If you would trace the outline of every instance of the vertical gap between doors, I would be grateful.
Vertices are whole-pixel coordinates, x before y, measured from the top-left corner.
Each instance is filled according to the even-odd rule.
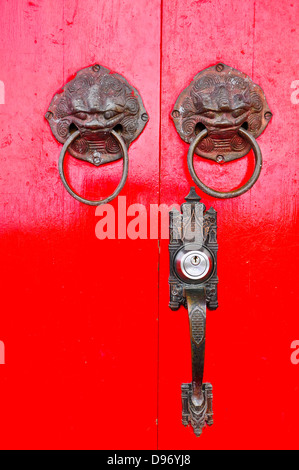
[[[161,0],[160,7],[161,8],[160,13],[160,94],[159,117],[159,174],[158,197],[158,203],[160,207],[161,201],[161,163],[162,141],[162,78],[162,69],[163,47],[163,0]],[[159,369],[160,365],[159,358],[160,349],[159,345],[160,337],[160,262],[161,238],[160,240],[161,230],[161,220],[159,221],[158,250],[158,294],[157,303],[158,301],[157,310],[157,324],[158,322],[157,331],[157,423],[157,451],[159,448]]]

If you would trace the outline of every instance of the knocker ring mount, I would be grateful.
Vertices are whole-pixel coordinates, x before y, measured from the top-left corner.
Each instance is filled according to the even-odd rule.
[[[262,166],[262,155],[256,139],[265,129],[272,117],[263,90],[257,85],[245,74],[233,68],[220,63],[215,66],[210,67],[197,74],[191,83],[179,96],[172,112],[172,117],[178,133],[183,140],[190,144],[188,155],[188,165],[190,173],[197,186],[209,195],[220,198],[230,198],[239,196],[249,190],[255,183],[259,177]],[[254,151],[256,163],[254,173],[248,182],[239,189],[228,192],[221,192],[212,189],[203,184],[195,172],[193,162],[194,153],[202,157],[220,163],[226,163],[243,157],[249,153],[250,149]]]
[[[125,78],[97,64],[79,71],[74,78],[65,85],[62,91],[55,95],[46,114],[46,118],[56,139],[64,145],[59,160],[59,170],[62,181],[68,192],[79,201],[91,205],[97,205],[107,203],[117,196],[125,184],[128,173],[128,147],[142,132],[148,120],[148,116],[138,91],[129,84]],[[97,167],[123,158],[123,172],[121,180],[118,186],[111,196],[98,201],[92,201],[84,198],[75,193],[66,180],[63,166],[65,155],[67,151],[74,157],[87,162]]]

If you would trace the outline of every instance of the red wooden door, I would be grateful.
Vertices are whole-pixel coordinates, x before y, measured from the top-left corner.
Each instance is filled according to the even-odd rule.
[[[186,157],[188,146],[179,139],[169,116],[178,95],[199,71],[218,62],[223,62],[246,73],[263,88],[274,118],[258,140],[262,150],[264,162],[262,174],[253,189],[241,197],[229,200],[217,200],[201,194],[207,207],[213,206],[218,212],[218,243],[219,307],[217,311],[207,313],[207,330],[205,372],[205,382],[213,383],[215,424],[204,431],[199,439],[179,425],[180,411],[180,383],[190,381],[191,369],[188,335],[188,317],[185,311],[171,312],[167,307],[168,294],[166,290],[168,267],[167,242],[163,242],[160,261],[160,300],[160,327],[159,440],[161,448],[207,449],[262,448],[298,448],[298,367],[291,363],[291,344],[298,336],[299,328],[296,262],[296,196],[297,186],[298,108],[291,86],[298,77],[298,3],[286,1],[187,1],[172,0],[163,2],[162,59],[161,202],[182,201],[192,183],[187,166]],[[206,185],[227,191],[245,182],[253,171],[253,155],[223,166],[197,159],[196,167]],[[168,357],[170,347],[172,352],[171,362]]]
[[[291,360],[291,343],[298,338],[299,322],[296,309],[297,300],[295,263],[296,233],[296,169],[298,102],[298,4],[287,0],[257,1],[137,0],[62,0],[2,0],[0,50],[0,130],[1,199],[0,210],[2,274],[1,278],[0,363],[5,345],[5,365],[0,366],[0,448],[192,449],[243,448],[297,448],[298,395],[298,367]],[[219,310],[208,312],[205,380],[213,383],[215,423],[198,438],[181,424],[180,384],[190,380],[191,370],[187,313],[182,309],[175,313],[168,309],[168,240],[149,239],[97,239],[94,231],[98,220],[94,208],[80,204],[66,193],[58,176],[57,161],[61,146],[54,140],[44,116],[53,95],[77,70],[98,62],[120,73],[139,90],[151,121],[129,150],[130,166],[128,181],[120,196],[126,196],[126,205],[142,203],[150,214],[150,204],[181,204],[192,183],[186,164],[187,145],[180,140],[169,116],[178,95],[200,70],[221,61],[246,73],[263,88],[274,118],[259,140],[265,162],[260,179],[250,192],[234,200],[215,200],[199,192],[205,204],[218,210],[219,230]],[[121,161],[97,169],[71,158],[67,161],[69,178],[80,194],[92,197],[109,195],[120,181]],[[244,182],[253,170],[253,155],[224,166],[196,160],[206,183],[227,190]],[[118,199],[111,203],[118,215]]]
[[[57,165],[61,145],[56,142],[44,117],[53,95],[77,70],[98,62],[121,73],[139,90],[151,119],[142,135],[130,148],[130,172],[125,192],[127,204],[159,202],[159,166],[160,0],[131,2],[80,1],[12,0],[2,2],[1,25],[1,80],[5,85],[5,104],[1,106],[1,253],[3,264],[1,287],[2,308],[0,334],[6,350],[6,365],[0,371],[1,405],[1,447],[44,448],[100,448],[104,449],[155,448],[157,441],[157,337],[158,251],[157,240],[98,240],[95,235],[96,222],[95,208],[82,205],[68,195],[59,180]],[[68,163],[69,177],[77,190],[87,197],[102,197],[109,194],[120,180],[122,162],[98,170],[78,160],[70,159]],[[141,268],[146,271],[144,275],[137,274]],[[117,199],[112,205],[117,209]]]

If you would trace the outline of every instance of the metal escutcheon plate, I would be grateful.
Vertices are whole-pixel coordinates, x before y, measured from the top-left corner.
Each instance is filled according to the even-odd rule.
[[[229,66],[220,63],[198,73],[189,85],[179,96],[172,112],[172,117],[178,133],[185,142],[191,143],[202,130],[207,129],[208,135],[196,146],[195,153],[205,158],[222,163],[234,160],[245,156],[251,149],[250,144],[237,131],[242,127],[256,138],[263,132],[272,117],[263,90],[245,74]]]
[[[68,147],[70,154],[79,159],[84,160],[97,166],[123,158],[119,143],[112,135],[113,130],[119,132],[127,147],[137,138],[144,128],[148,120],[148,116],[138,91],[130,85],[124,77],[97,64],[79,71],[75,77],[64,86],[63,90],[55,95],[46,114],[46,118],[56,139],[63,144],[69,139],[73,132],[79,131],[81,136]]]

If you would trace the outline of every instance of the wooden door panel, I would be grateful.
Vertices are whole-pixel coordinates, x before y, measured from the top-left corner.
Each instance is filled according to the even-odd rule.
[[[298,331],[299,321],[295,306],[299,302],[294,282],[297,277],[294,248],[297,240],[295,195],[297,186],[296,178],[298,137],[297,127],[298,109],[291,101],[291,84],[297,77],[298,35],[296,24],[298,17],[298,4],[286,1],[241,2],[233,0],[219,1],[163,0],[162,54],[161,203],[181,203],[193,184],[187,168],[187,145],[181,141],[170,118],[170,113],[179,94],[199,71],[218,62],[223,62],[246,73],[263,88],[274,117],[265,132],[258,140],[263,152],[264,166],[259,180],[250,192],[238,198],[230,200],[216,200],[198,191],[207,207],[213,206],[218,212],[219,274],[219,309],[207,314],[207,329],[205,381],[213,384],[215,424],[204,431],[200,438],[196,438],[191,429],[185,429],[181,424],[180,384],[191,380],[191,363],[187,312],[181,308],[178,312],[171,312],[167,306],[168,253],[166,241],[162,241],[160,264],[159,419],[159,449],[269,448],[297,448],[296,428],[299,415],[297,404],[298,382],[296,369],[290,360],[290,346]],[[253,171],[253,154],[248,157],[222,166],[196,158],[196,167],[205,183],[217,189],[229,190],[245,182]]]
[[[66,0],[62,2],[11,0],[2,2],[0,47],[1,61],[0,79],[5,85],[5,104],[0,106],[1,188],[1,257],[2,261],[0,338],[6,349],[6,365],[0,368],[0,382],[1,448],[156,448],[158,250],[157,240],[98,240],[95,235],[96,222],[95,209],[78,203],[67,194],[59,178],[57,166],[61,145],[56,142],[44,117],[52,97],[77,70],[98,62],[124,75],[131,84],[139,89],[150,117],[146,130],[129,149],[130,164],[128,181],[122,193],[127,199],[127,204],[158,202],[159,170],[160,5],[160,1],[122,1]],[[104,197],[118,184],[122,166],[121,162],[97,169],[70,158],[68,171],[71,182],[83,196]],[[117,200],[112,205],[117,210]]]
[[[3,0],[0,21],[0,169],[0,248],[2,264],[1,289],[0,341],[5,345],[6,363],[0,369],[1,448],[185,449],[246,448],[296,448],[298,375],[290,360],[290,346],[298,330],[295,260],[296,232],[296,168],[298,103],[290,98],[297,75],[298,40],[296,23],[298,5],[285,0],[245,1],[154,0],[149,3],[144,0],[65,0],[57,3],[49,0]],[[216,200],[199,192],[208,208],[213,205],[219,215],[219,310],[208,312],[205,380],[213,383],[215,423],[198,438],[181,424],[180,384],[192,378],[187,312],[168,310],[168,241],[119,239],[97,240],[95,208],[84,206],[68,196],[58,176],[57,163],[61,147],[53,137],[44,116],[52,97],[77,70],[98,62],[123,75],[140,93],[150,118],[144,132],[130,147],[129,179],[121,195],[126,197],[126,204],[143,203],[149,212],[150,203],[180,204],[193,183],[186,166],[187,145],[180,140],[169,116],[177,97],[198,71],[221,61],[244,72],[263,88],[274,118],[259,140],[265,162],[260,179],[250,192],[234,200]],[[108,196],[119,182],[123,163],[96,168],[68,157],[68,178],[81,195],[89,197]],[[196,167],[207,184],[226,190],[243,183],[253,170],[253,156],[222,166],[197,159]],[[118,200],[111,203],[118,215]]]

